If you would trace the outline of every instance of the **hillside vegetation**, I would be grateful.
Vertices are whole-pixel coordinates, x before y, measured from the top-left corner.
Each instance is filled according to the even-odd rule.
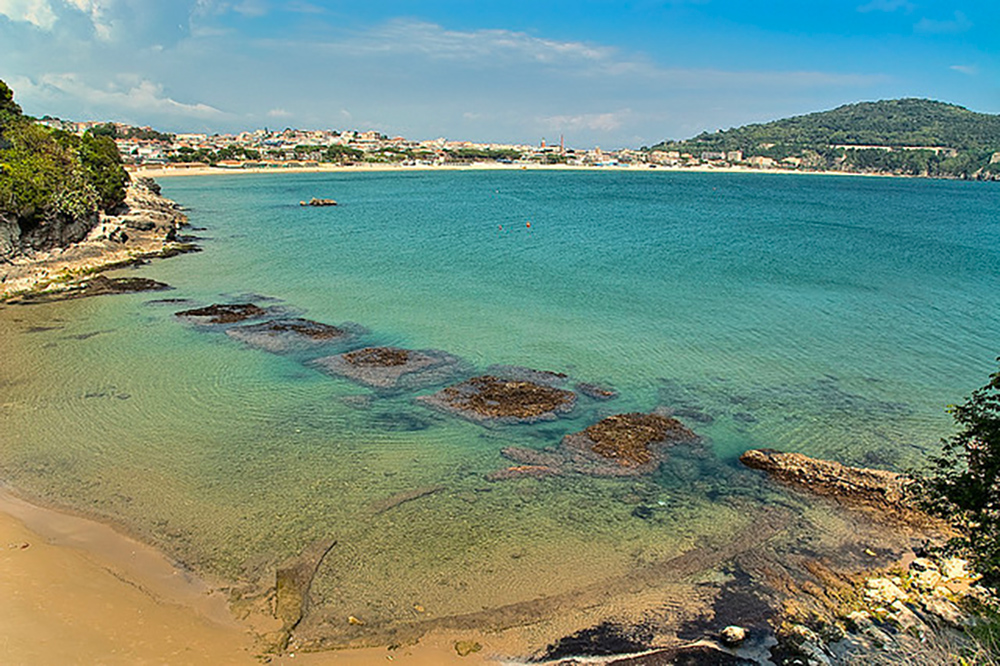
[[[12,90],[0,80],[0,222],[5,222],[5,250],[25,249],[25,243],[38,248],[37,238],[70,240],[58,229],[71,223],[81,230],[85,229],[89,220],[96,221],[98,211],[111,209],[122,203],[129,177],[123,166],[115,143],[111,138],[88,133],[81,137],[59,130],[52,130],[25,116],[14,100]]]
[[[1000,177],[1000,164],[994,156],[1000,149],[1000,116],[973,112],[956,105],[921,99],[900,99],[845,105],[832,110],[710,133],[703,133],[686,141],[663,141],[648,150],[677,151],[698,156],[706,152],[742,151],[744,159],[756,156],[779,160],[797,158],[805,168],[901,173],[917,175],[968,177]]]

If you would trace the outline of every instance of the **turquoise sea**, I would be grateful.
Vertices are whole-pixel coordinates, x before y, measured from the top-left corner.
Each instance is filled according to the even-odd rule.
[[[0,476],[19,491],[113,521],[158,545],[201,573],[242,581],[264,580],[273,566],[320,537],[338,540],[315,578],[312,629],[338,636],[481,612],[548,596],[590,604],[572,591],[673,557],[749,526],[748,506],[773,502],[775,492],[735,460],[747,448],[771,447],[849,463],[897,469],[918,465],[951,429],[945,408],[984,383],[1000,353],[1000,187],[982,183],[802,175],[507,170],[493,171],[242,175],[163,179],[163,193],[186,207],[203,251],[126,271],[168,282],[175,291],[0,308],[5,363],[0,366]],[[583,398],[568,417],[532,425],[482,426],[426,409],[409,393],[383,394],[319,372],[306,363],[318,353],[270,354],[173,317],[187,306],[250,300],[330,324],[353,322],[368,331],[355,344],[445,350],[481,371],[494,364],[526,366],[616,388],[620,397],[605,403]],[[704,439],[701,447],[679,447],[655,477],[600,480],[581,476],[488,483],[483,475],[510,464],[499,453],[507,445],[543,448],[611,413],[670,408]],[[385,499],[417,489],[435,491],[383,511]],[[297,202],[314,196],[336,198],[337,208],[301,208]],[[364,627],[335,624],[350,615],[366,619]]]

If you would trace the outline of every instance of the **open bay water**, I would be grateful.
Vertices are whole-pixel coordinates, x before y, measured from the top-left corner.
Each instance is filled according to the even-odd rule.
[[[199,572],[253,582],[316,539],[337,539],[315,580],[309,630],[350,640],[367,632],[479,612],[484,624],[503,625],[504,608],[545,597],[562,601],[532,611],[604,603],[600,581],[629,580],[634,572],[749,529],[774,492],[735,460],[747,448],[770,447],[853,464],[899,469],[920,464],[952,427],[945,409],[984,383],[1000,351],[1000,190],[994,184],[802,175],[499,170],[495,171],[242,175],[163,179],[164,194],[185,205],[204,251],[127,272],[169,282],[175,291],[0,309],[5,360],[0,369],[0,469],[5,483],[37,497],[110,519],[164,548]],[[615,387],[618,399],[601,403],[583,397],[568,418],[528,425],[486,427],[428,410],[406,392],[385,396],[309,367],[313,353],[273,355],[176,319],[172,313],[195,305],[249,300],[331,324],[354,322],[368,330],[355,344],[444,350],[465,360],[477,372],[500,363],[567,373],[573,380]],[[545,447],[611,413],[669,408],[705,439],[702,447],[679,447],[656,476],[639,479],[597,479],[579,476],[488,483],[483,475],[510,464],[499,453],[504,446]],[[337,208],[302,208],[297,202],[314,196],[336,198]],[[427,491],[395,506],[390,498]],[[364,626],[344,624],[348,614],[365,620]]]

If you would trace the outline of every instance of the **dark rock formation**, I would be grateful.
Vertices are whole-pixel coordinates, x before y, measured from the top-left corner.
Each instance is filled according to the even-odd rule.
[[[676,444],[698,442],[698,436],[676,419],[657,414],[628,413],[611,416],[579,432],[565,436],[558,448],[541,450],[517,447],[507,447],[501,452],[504,456],[525,466],[546,468],[560,474],[573,472],[597,476],[635,476],[654,472],[664,460],[666,449]],[[509,470],[501,470],[487,476],[490,481],[518,477],[513,474],[504,474]]]
[[[236,323],[251,319],[267,316],[266,310],[252,303],[238,303],[236,304],[215,304],[205,307],[186,310],[175,313],[175,316],[186,318],[201,324],[227,324]]]
[[[338,205],[336,201],[332,199],[323,199],[313,197],[308,202],[304,201],[300,201],[300,206],[311,206],[316,207],[333,206]]]
[[[109,278],[103,275],[98,275],[89,279],[67,284],[57,289],[25,294],[9,301],[15,304],[34,304],[70,300],[101,295],[130,293],[146,291],[159,291],[171,289],[167,284],[146,278],[131,277]]]
[[[558,414],[572,411],[576,401],[576,395],[569,391],[528,381],[507,380],[491,375],[477,376],[431,395],[418,398],[423,403],[446,412],[453,413],[478,422],[487,422],[491,421],[528,423],[556,418]]]
[[[748,450],[739,458],[746,467],[765,471],[774,479],[819,495],[827,496],[847,505],[869,507],[890,513],[915,517],[916,509],[908,499],[906,489],[910,480],[906,476],[883,470],[849,467],[836,462],[813,459],[797,453],[785,453],[769,449]]]
[[[441,384],[455,377],[464,367],[460,359],[445,352],[437,350],[410,350],[392,347],[373,347],[318,359],[311,363],[329,374],[345,377],[361,384],[380,390],[411,390]]]
[[[352,335],[349,330],[302,318],[286,318],[228,328],[226,334],[251,346],[277,353],[349,339]]]

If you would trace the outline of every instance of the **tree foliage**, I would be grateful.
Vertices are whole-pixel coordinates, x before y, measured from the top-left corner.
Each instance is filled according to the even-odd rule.
[[[81,137],[42,126],[22,114],[6,84],[0,81],[0,213],[17,220],[23,231],[60,217],[80,219],[101,209],[109,209],[123,202],[128,175],[123,167],[114,141],[107,137],[88,135]]]
[[[988,384],[974,392],[962,405],[948,408],[960,430],[944,442],[941,455],[934,459],[932,472],[922,480],[927,506],[933,513],[948,519],[957,527],[961,534],[951,545],[968,553],[984,583],[996,591],[1000,589],[1000,371],[991,375]]]
[[[954,105],[922,99],[899,99],[845,105],[832,110],[710,133],[706,132],[687,140],[661,142],[649,150],[675,150],[698,155],[705,151],[718,152],[742,150],[746,157],[757,155],[780,160],[790,156],[802,156],[809,150],[819,156],[816,167],[933,176],[971,176],[979,172],[994,172],[989,165],[992,153],[1000,150],[1000,115],[982,114]],[[901,150],[902,147],[946,147],[958,152]],[[864,146],[878,146],[897,150],[864,149]]]

